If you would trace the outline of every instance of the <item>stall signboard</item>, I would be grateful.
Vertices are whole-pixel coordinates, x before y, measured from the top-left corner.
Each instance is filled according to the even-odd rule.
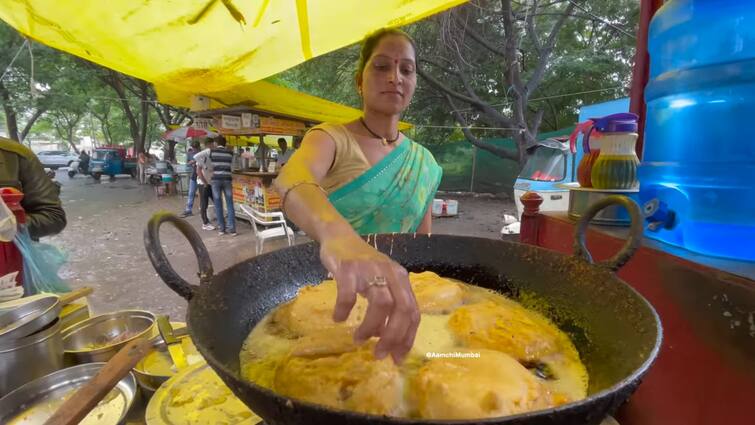
[[[245,129],[256,129],[260,127],[260,120],[259,115],[250,113],[241,113],[241,127]]]
[[[281,134],[300,135],[304,133],[305,129],[305,123],[298,121],[277,118],[269,117],[261,117],[260,122],[260,126],[263,133],[270,134]]]
[[[210,130],[214,123],[212,118],[209,118],[197,117],[193,119],[192,126],[199,129]]]
[[[304,122],[291,119],[276,118],[268,116],[261,116],[257,114],[244,112],[237,115],[229,115],[223,114],[214,116],[214,124],[220,134],[227,135],[262,135],[266,134],[275,135],[281,135],[302,136],[306,131],[306,125]]]
[[[225,129],[236,130],[241,129],[241,119],[239,116],[229,115],[221,115],[221,127]]]

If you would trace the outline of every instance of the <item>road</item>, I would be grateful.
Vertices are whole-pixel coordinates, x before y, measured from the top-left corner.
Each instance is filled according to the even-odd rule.
[[[148,258],[144,247],[143,234],[147,222],[154,213],[163,210],[180,213],[186,200],[176,196],[158,199],[151,187],[138,185],[135,180],[124,176],[111,183],[105,179],[98,183],[89,177],[79,175],[69,180],[65,169],[60,169],[56,178],[62,185],[61,196],[69,224],[61,234],[41,240],[61,248],[67,253],[69,261],[60,273],[73,287],[90,286],[96,291],[89,298],[92,315],[123,309],[142,309],[161,314],[167,314],[174,320],[184,320],[187,303],[165,285],[157,275]],[[464,196],[451,198],[459,200],[459,216],[434,220],[433,232],[437,233],[499,238],[503,213],[512,214],[514,207],[513,202],[497,199]],[[195,215],[187,219],[201,235],[210,254],[215,271],[220,271],[254,256],[254,236],[249,225],[241,221],[237,227],[238,237],[220,236],[215,231],[202,231],[197,202],[194,207]],[[179,232],[167,226],[161,233],[161,243],[175,269],[190,283],[198,284],[196,260],[190,247]],[[267,241],[265,251],[282,248],[285,241]],[[307,237],[299,236],[296,243],[308,242]]]

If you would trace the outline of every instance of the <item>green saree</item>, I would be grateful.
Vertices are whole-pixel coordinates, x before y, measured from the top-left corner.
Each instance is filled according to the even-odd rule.
[[[420,145],[407,139],[371,168],[347,184],[341,187],[329,195],[329,200],[344,218],[345,217],[359,234],[388,233],[411,233],[417,230],[431,204],[440,183],[442,171],[430,152]]]

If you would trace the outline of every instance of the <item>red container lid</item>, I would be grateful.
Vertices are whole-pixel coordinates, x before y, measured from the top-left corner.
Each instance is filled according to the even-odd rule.
[[[0,189],[0,195],[5,203],[15,215],[18,223],[23,225],[25,222],[25,212],[23,208],[20,203],[24,196],[23,192],[11,187],[4,187]]]

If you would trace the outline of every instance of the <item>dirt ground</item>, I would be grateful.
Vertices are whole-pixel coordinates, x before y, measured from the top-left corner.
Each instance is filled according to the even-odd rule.
[[[143,236],[147,222],[154,213],[163,210],[180,213],[187,199],[176,196],[158,198],[150,186],[139,186],[136,181],[124,176],[113,182],[104,179],[98,183],[89,177],[79,175],[69,180],[65,170],[59,170],[56,178],[62,185],[61,196],[69,224],[61,234],[41,240],[61,248],[68,254],[68,263],[61,271],[61,276],[68,280],[72,287],[91,286],[95,291],[89,298],[92,315],[122,309],[142,309],[161,314],[167,314],[174,320],[185,320],[186,302],[165,285],[155,272],[146,254]],[[439,197],[459,200],[459,216],[451,218],[439,218],[434,221],[433,233],[499,238],[504,213],[511,214],[516,210],[512,201],[485,197],[445,195]],[[220,271],[255,255],[254,234],[246,222],[240,221],[237,226],[238,237],[218,236],[217,232],[201,230],[198,199],[194,207],[194,216],[187,219],[201,234],[210,254],[215,271]],[[161,233],[161,242],[174,268],[189,282],[198,284],[196,261],[189,245],[178,232],[167,225]],[[266,241],[265,252],[286,246],[284,241]],[[297,236],[297,244],[310,241],[304,236]]]

